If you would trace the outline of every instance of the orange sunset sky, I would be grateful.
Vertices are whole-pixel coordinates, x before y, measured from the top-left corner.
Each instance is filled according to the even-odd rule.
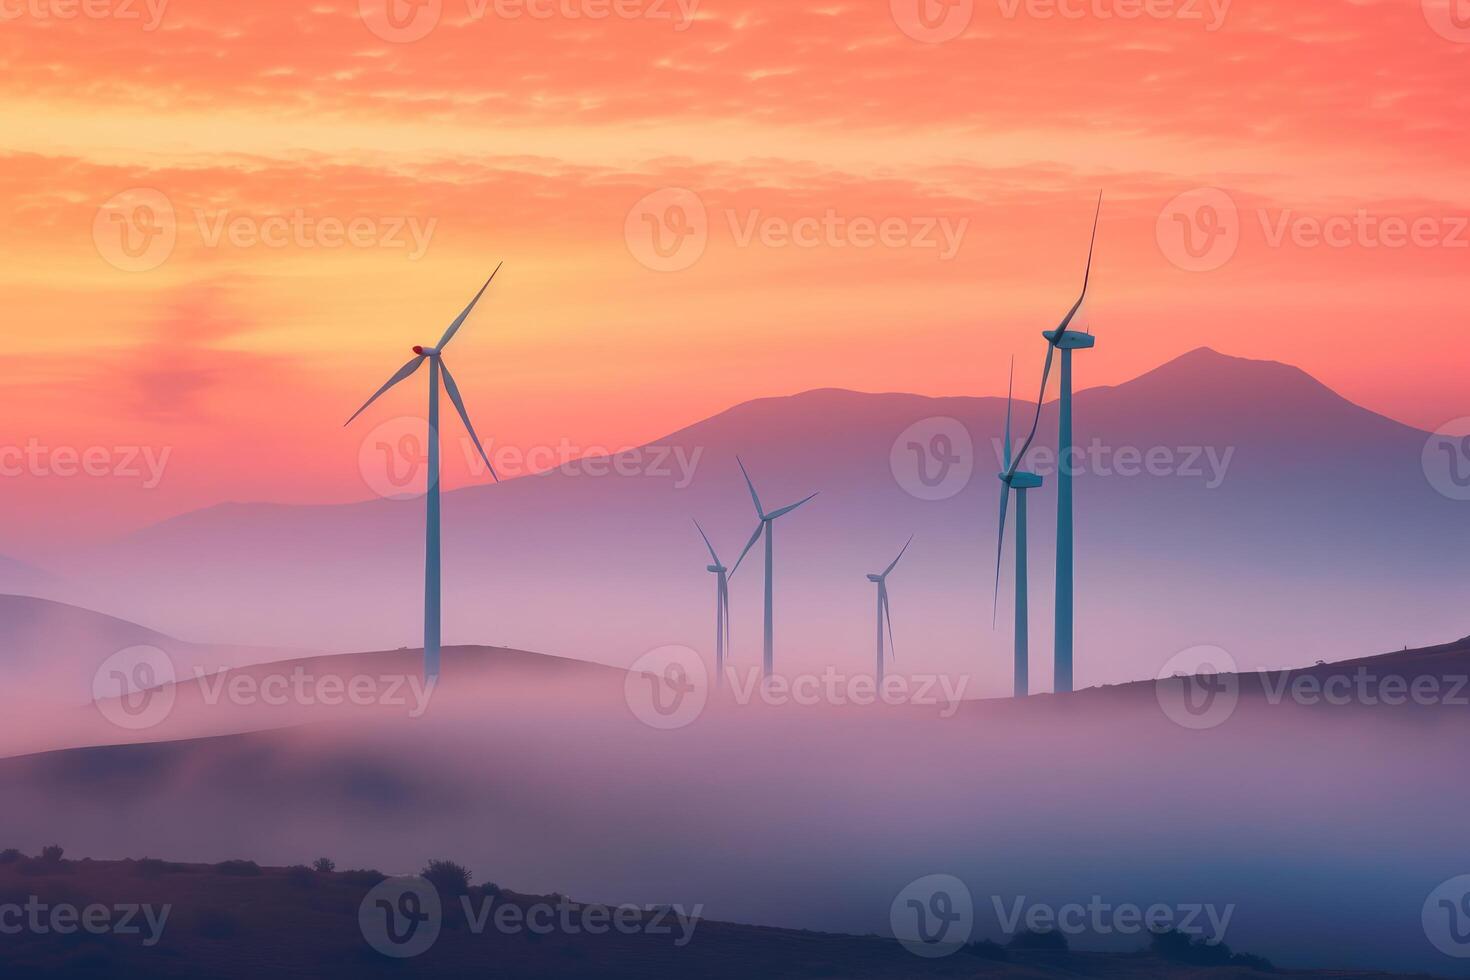
[[[1470,12],[1433,0],[535,0],[0,0],[0,150],[5,334],[1,444],[169,450],[162,482],[7,474],[0,551],[25,556],[48,542],[117,532],[221,500],[344,501],[368,497],[355,460],[373,424],[423,410],[423,374],[346,430],[341,423],[420,343],[431,344],[498,260],[507,264],[448,358],[483,436],[498,444],[618,448],[647,441],[748,398],[823,387],[1003,395],[1008,356],[1017,354],[1020,391],[1032,390],[1048,329],[1076,296],[1096,192],[1106,189],[1089,323],[1101,342],[1079,367],[1079,385],[1120,382],[1198,345],[1298,364],[1355,401],[1425,429],[1470,412],[1465,386],[1470,199],[1465,176],[1470,108]],[[653,221],[689,222],[684,252],[664,259],[652,246]],[[449,485],[466,482],[463,460],[450,452]]]

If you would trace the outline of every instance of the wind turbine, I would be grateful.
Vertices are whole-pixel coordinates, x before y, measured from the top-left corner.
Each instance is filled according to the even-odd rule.
[[[763,677],[770,678],[773,674],[774,665],[773,646],[773,540],[774,522],[779,518],[797,509],[819,494],[814,493],[796,503],[768,513],[764,509],[743,462],[737,456],[737,460],[749,490],[760,521],[731,572],[732,577],[746,556],[764,534],[765,541],[765,578],[764,601],[763,664]]]
[[[1035,435],[1055,352],[1061,351],[1058,453],[1058,507],[1055,574],[1054,685],[1056,692],[1070,692],[1073,688],[1073,620],[1074,598],[1073,501],[1073,475],[1071,471],[1073,432],[1072,396],[1072,351],[1093,349],[1095,341],[1091,334],[1069,330],[1070,325],[1086,299],[1102,199],[1100,192],[1081,294],[1057,328],[1043,333],[1048,345],[1037,411],[1031,430],[1016,460],[1023,458]]]
[[[426,504],[425,596],[424,613],[424,676],[426,681],[437,679],[440,669],[441,613],[441,548],[439,387],[442,374],[443,386],[492,476],[498,483],[498,478],[471,423],[458,387],[442,357],[442,351],[457,333],[500,269],[498,264],[496,269],[463,311],[452,321],[435,347],[413,346],[414,358],[402,366],[344,425],[348,425],[388,390],[413,375],[426,361],[429,365],[428,468]]]
[[[877,634],[876,682],[881,692],[884,677],[885,663],[884,628],[886,623],[888,632],[889,650],[896,658],[896,644],[894,643],[888,592],[886,582],[888,576],[896,567],[913,539],[912,535],[897,556],[882,573],[867,575],[867,579],[877,585]]]
[[[1027,491],[1041,487],[1043,482],[1040,476],[1016,468],[1020,463],[1019,457],[1013,460],[1011,435],[1014,359],[1008,396],[1004,443],[1004,469],[998,476],[1003,486],[1000,508],[996,563],[995,610],[998,611],[998,597],[1008,505],[1011,493],[1015,491],[1017,503],[1016,515],[1017,537],[1015,548],[1014,694],[1016,698],[1026,697],[1029,693],[1029,615],[1028,596]]]
[[[713,563],[707,566],[707,570],[717,576],[716,611],[716,686],[722,685],[724,673],[724,662],[730,634],[729,611],[728,570],[720,561],[710,541],[696,519],[694,523],[708,549]]]

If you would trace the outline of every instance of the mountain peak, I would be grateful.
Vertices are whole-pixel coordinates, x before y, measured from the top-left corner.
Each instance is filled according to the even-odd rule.
[[[1300,368],[1274,360],[1257,359],[1225,354],[1207,346],[1200,346],[1176,357],[1126,383],[1123,387],[1163,388],[1180,386],[1233,389],[1238,396],[1271,389],[1296,389],[1301,392],[1340,398],[1327,387]]]

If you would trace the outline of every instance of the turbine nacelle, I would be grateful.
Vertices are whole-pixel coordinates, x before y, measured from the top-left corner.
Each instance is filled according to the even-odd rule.
[[[1018,471],[1009,475],[1004,472],[997,474],[1001,482],[1013,490],[1026,490],[1040,488],[1043,484],[1043,478],[1036,474],[1023,471]]]
[[[1060,332],[1054,330],[1043,332],[1043,336],[1053,347],[1063,350],[1069,350],[1092,349],[1095,345],[1095,337],[1090,334],[1072,330],[1065,330]]]
[[[875,583],[882,583],[884,580],[884,576],[876,574],[869,574],[866,576],[868,581]]]
[[[712,564],[707,566],[707,571],[718,574],[727,572],[728,570],[725,566],[717,564]]]
[[[413,353],[422,357],[431,357],[440,355],[440,349],[435,347],[428,347],[416,345],[412,349]]]

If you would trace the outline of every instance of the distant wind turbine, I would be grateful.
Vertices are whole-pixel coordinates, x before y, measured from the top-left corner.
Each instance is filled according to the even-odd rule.
[[[696,519],[694,523],[710,554],[713,563],[707,566],[707,570],[717,576],[716,611],[716,682],[718,686],[723,684],[725,654],[729,645],[730,629],[729,608],[728,570],[721,562],[710,541]]]
[[[876,680],[880,690],[884,680],[885,664],[884,628],[886,623],[888,633],[889,651],[896,659],[896,646],[894,642],[888,591],[886,581],[888,576],[896,567],[913,539],[912,535],[897,556],[882,573],[867,575],[867,579],[877,585],[877,589]]]
[[[441,623],[441,560],[439,394],[441,374],[444,388],[493,478],[498,482],[498,478],[471,423],[458,387],[442,357],[442,351],[457,333],[500,269],[499,265],[467,306],[449,326],[435,347],[413,346],[414,358],[402,366],[348,421],[347,426],[388,390],[413,375],[423,363],[429,362],[428,465],[425,568],[424,640],[424,674],[426,681],[436,679],[440,671]]]
[[[1015,548],[1015,578],[1014,671],[1014,696],[1020,698],[1029,695],[1029,618],[1028,595],[1027,491],[1042,486],[1042,478],[1035,474],[1018,470],[1020,458],[1012,459],[1012,397],[1014,364],[1012,360],[1012,380],[1008,395],[1004,442],[1004,470],[998,475],[1003,487],[1000,507],[996,562],[995,607],[993,619],[997,612],[1003,549],[1008,505],[1011,493],[1015,491],[1017,502],[1016,516],[1017,536]]]
[[[1058,508],[1055,573],[1054,675],[1056,692],[1069,692],[1073,689],[1074,591],[1073,480],[1071,461],[1073,444],[1072,385],[1072,351],[1090,349],[1096,345],[1091,334],[1069,330],[1070,325],[1086,299],[1102,199],[1100,192],[1081,295],[1055,330],[1043,332],[1048,346],[1036,416],[1029,435],[1016,459],[1023,458],[1035,435],[1055,351],[1061,350],[1061,389],[1059,409],[1058,468]]]
[[[773,643],[773,538],[774,522],[779,518],[797,509],[819,494],[814,493],[796,503],[768,513],[764,509],[743,462],[737,456],[737,462],[745,479],[758,515],[759,523],[732,570],[731,576],[737,571],[746,556],[764,534],[765,544],[764,626],[763,641],[763,673],[766,678],[773,676],[774,666]]]

